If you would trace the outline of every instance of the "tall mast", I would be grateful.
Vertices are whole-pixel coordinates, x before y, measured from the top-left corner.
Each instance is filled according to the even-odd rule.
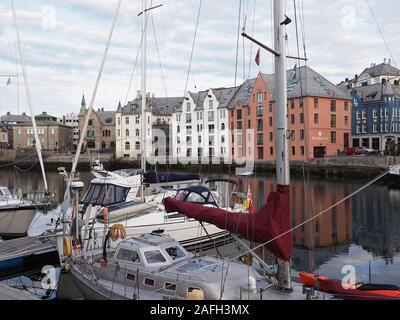
[[[35,139],[35,145],[40,164],[42,174],[46,193],[48,192],[48,187],[44,165],[43,161],[42,152],[41,141],[38,134],[36,121],[33,109],[31,97],[31,93],[29,83],[22,53],[20,35],[18,27],[17,19],[14,1],[12,1],[12,7],[13,17],[16,33],[18,51],[20,59],[21,66],[24,79],[28,105],[30,110]],[[19,96],[19,91],[18,94]]]
[[[142,38],[143,36],[141,55],[141,104],[142,102],[141,111],[141,135],[142,139],[141,144],[141,168],[144,173],[146,170],[146,134],[147,136],[146,127],[146,117],[145,115],[147,98],[146,93],[147,88],[146,87],[146,78],[147,74],[146,70],[147,64],[146,52],[147,42],[146,29],[147,7],[146,9],[147,2],[146,0],[142,0]]]
[[[275,55],[275,90],[276,112],[275,116],[276,120],[276,171],[278,187],[288,187],[290,184],[290,172],[288,136],[288,128],[287,92],[286,54],[286,49],[285,45],[286,37],[286,18],[284,4],[285,0],[274,0],[274,43],[275,51],[280,54]],[[292,286],[291,281],[291,267],[289,262],[278,261],[278,282],[280,288],[284,290],[291,290]]]

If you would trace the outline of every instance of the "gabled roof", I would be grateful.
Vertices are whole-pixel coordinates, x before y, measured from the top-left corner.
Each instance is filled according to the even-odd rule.
[[[400,76],[400,70],[390,64],[384,63],[381,64],[372,66],[372,67],[367,68],[361,73],[360,77],[365,74],[367,74],[372,77],[385,76]]]
[[[113,111],[96,111],[96,113],[100,121],[105,125],[115,125],[115,112]]]
[[[1,122],[5,123],[9,122],[10,123],[20,123],[27,122],[31,120],[31,117],[27,116],[26,114],[18,115],[13,115],[9,113],[6,114],[8,115],[1,116],[0,119]]]
[[[287,71],[287,91],[288,99],[298,98],[304,96],[331,98],[346,99],[351,99],[348,93],[344,92],[320,74],[315,71],[311,68],[307,66],[303,66],[299,68],[293,69]],[[264,77],[272,88],[272,92],[274,92],[274,75],[265,75]],[[275,101],[275,92],[271,100]]]
[[[242,85],[237,88],[235,93],[232,98],[228,104],[228,109],[235,108],[236,104],[240,102],[244,105],[248,105],[248,99],[250,98],[256,79],[254,78],[255,79],[250,79],[245,81]]]
[[[173,112],[177,112],[177,109],[181,109],[182,103],[184,99],[181,97],[156,97],[152,98],[147,98],[147,110],[152,109],[152,114],[158,116],[171,116]],[[125,115],[141,115],[141,98],[137,98],[127,104],[123,109],[122,114]]]

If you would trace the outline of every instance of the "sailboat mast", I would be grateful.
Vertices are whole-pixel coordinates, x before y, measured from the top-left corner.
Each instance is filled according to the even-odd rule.
[[[147,2],[146,0],[142,0],[142,38],[143,36],[141,55],[141,119],[141,133],[142,131],[141,138],[141,168],[144,173],[146,170],[146,118],[145,114],[147,98],[146,93],[147,88],[146,87],[147,83],[146,82],[147,72],[146,67],[147,69],[147,56],[146,58],[147,50],[147,45],[146,24],[147,12],[146,8]]]
[[[284,0],[274,0],[274,41],[275,51],[279,53],[275,57],[275,91],[276,111],[275,115],[276,121],[276,171],[278,188],[290,186],[290,174],[288,128],[287,92],[286,54],[286,25],[285,20],[286,20]],[[291,277],[291,267],[290,262],[282,261],[278,261],[278,285],[283,290],[292,290]]]
[[[35,139],[35,145],[40,165],[44,183],[46,194],[48,191],[48,187],[42,154],[42,150],[41,141],[38,134],[36,121],[32,105],[31,94],[29,83],[22,53],[20,36],[17,19],[14,1],[12,1],[12,6],[13,18],[16,32],[17,44],[18,51],[20,59],[21,66],[24,79],[28,105],[30,110]],[[18,94],[19,96],[19,91]]]

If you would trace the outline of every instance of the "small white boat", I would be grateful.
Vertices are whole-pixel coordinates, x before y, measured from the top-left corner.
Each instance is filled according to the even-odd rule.
[[[39,208],[40,207],[29,200],[22,200],[17,197],[13,196],[7,187],[0,187],[0,237],[5,238],[13,238],[26,236],[29,228]]]

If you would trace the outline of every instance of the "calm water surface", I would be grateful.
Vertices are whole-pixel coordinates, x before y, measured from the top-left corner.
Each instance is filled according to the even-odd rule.
[[[368,281],[370,267],[372,280],[376,283],[388,283],[400,285],[400,190],[392,190],[383,184],[377,184],[368,188],[358,195],[334,209],[326,213],[307,226],[297,229],[293,235],[295,245],[293,261],[293,268],[299,271],[318,269],[319,273],[341,280],[343,267],[349,265],[354,266],[357,271],[357,281]],[[316,214],[324,210],[359,188],[367,181],[327,181],[320,179],[314,179],[307,181],[300,179],[293,179],[291,192],[292,222],[293,226],[297,225]],[[0,171],[0,185],[15,188],[20,188],[24,191],[32,191],[43,190],[43,183],[39,172],[24,173],[12,171]],[[249,178],[240,178],[237,190],[245,192],[250,184],[254,200],[258,208],[264,205],[269,192],[274,191],[274,176],[258,176]],[[56,173],[48,173],[49,190],[55,191],[60,203],[64,193],[64,182],[62,177]],[[40,233],[45,226],[41,224],[41,220],[38,216],[31,228],[31,234]],[[93,176],[88,172],[80,174],[87,187]],[[50,214],[58,216],[56,211]]]

